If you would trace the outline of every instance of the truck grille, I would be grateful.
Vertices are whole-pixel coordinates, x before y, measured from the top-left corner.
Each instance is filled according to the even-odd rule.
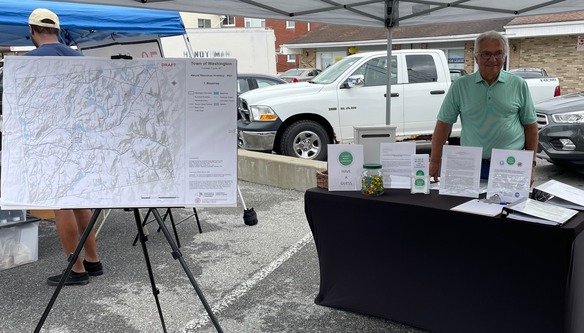
[[[536,114],[537,118],[538,129],[540,129],[548,125],[549,124],[548,120],[547,115],[539,113]]]
[[[250,114],[247,102],[245,100],[241,99],[239,99],[238,106],[238,119],[243,119],[247,121],[250,121]]]

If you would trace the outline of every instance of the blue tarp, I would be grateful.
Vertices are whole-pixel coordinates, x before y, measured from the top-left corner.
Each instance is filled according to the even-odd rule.
[[[145,35],[170,36],[182,35],[186,33],[180,14],[176,11],[156,10],[113,6],[82,4],[62,2],[25,0],[0,0],[0,46],[33,46],[29,33],[28,18],[31,12],[37,8],[46,8],[56,13],[59,17],[63,42],[68,45],[76,45],[91,41],[100,41],[106,39],[112,39]]]

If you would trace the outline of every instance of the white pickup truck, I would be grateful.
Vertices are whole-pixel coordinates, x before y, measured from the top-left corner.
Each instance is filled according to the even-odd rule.
[[[354,126],[386,126],[387,53],[383,51],[352,54],[337,62],[311,81],[280,85],[258,89],[242,94],[239,109],[241,117],[238,121],[238,145],[245,149],[259,151],[273,151],[279,154],[317,160],[327,160],[327,143],[354,143]],[[390,125],[396,127],[396,140],[428,140],[432,135],[438,111],[451,82],[449,70],[444,52],[437,50],[398,50],[392,52],[391,72],[391,104]],[[456,123],[451,136],[458,137],[460,133],[460,125]]]
[[[240,95],[238,129],[238,146],[248,150],[274,152],[284,155],[319,160],[327,160],[327,145],[331,143],[354,143],[354,127],[389,125],[396,128],[395,141],[413,140],[418,143],[428,143],[432,136],[438,112],[451,83],[450,71],[443,51],[434,49],[412,50],[393,50],[390,70],[391,90],[390,113],[390,125],[386,122],[387,51],[359,53],[344,58],[325,70],[311,81],[279,85],[253,90]],[[453,126],[449,142],[458,143],[460,135],[460,121]]]
[[[549,76],[544,68],[518,68],[509,70],[509,72],[520,76],[527,82],[534,105],[554,97],[560,96],[561,92],[559,80],[557,77]]]

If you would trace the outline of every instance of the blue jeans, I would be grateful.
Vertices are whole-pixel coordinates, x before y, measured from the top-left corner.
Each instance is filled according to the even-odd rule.
[[[481,171],[480,178],[485,180],[488,179],[490,166],[490,160],[487,160],[483,159],[481,163]]]

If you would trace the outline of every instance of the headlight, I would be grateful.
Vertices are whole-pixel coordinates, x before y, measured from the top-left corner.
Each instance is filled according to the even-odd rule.
[[[554,114],[552,116],[553,120],[557,123],[584,123],[584,111],[577,111],[575,112],[570,112],[566,113]]]
[[[250,106],[251,116],[254,122],[255,121],[273,121],[277,119],[278,117],[276,114],[270,107],[266,106],[259,105],[257,106]]]

